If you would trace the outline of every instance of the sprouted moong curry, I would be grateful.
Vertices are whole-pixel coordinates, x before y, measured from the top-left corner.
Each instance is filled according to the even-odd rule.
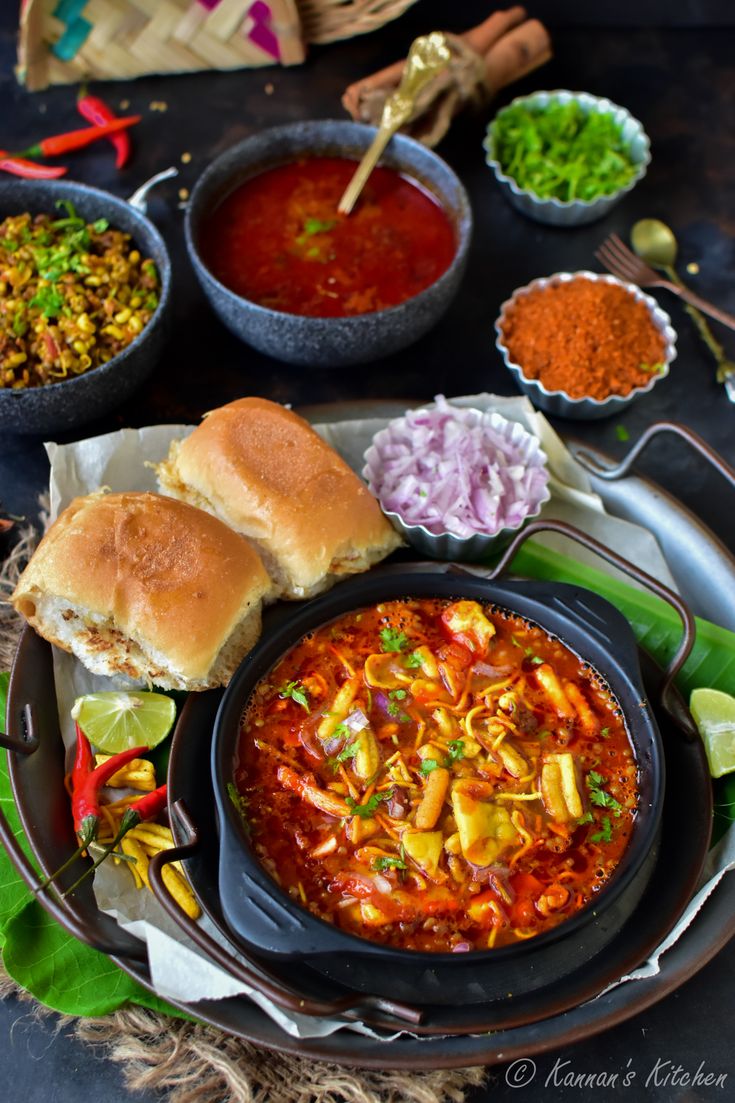
[[[0,221],[0,388],[19,389],[61,382],[108,362],[135,340],[150,320],[158,304],[160,289],[155,262],[140,255],[129,235],[112,227],[104,217],[87,223],[69,201],[59,201],[60,215],[20,213]]]
[[[346,615],[304,637],[256,687],[248,707],[238,749],[235,798],[246,819],[253,847],[263,865],[285,892],[317,916],[351,933],[399,948],[426,951],[462,951],[497,947],[528,939],[561,923],[594,898],[617,866],[628,844],[638,800],[638,769],[620,707],[598,674],[553,636],[519,616],[472,601],[431,599],[392,601]]]

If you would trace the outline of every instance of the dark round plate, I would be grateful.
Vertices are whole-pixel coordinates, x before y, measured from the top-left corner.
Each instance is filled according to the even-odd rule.
[[[660,856],[648,888],[635,915],[601,957],[588,962],[551,992],[543,990],[527,997],[520,994],[483,1008],[488,1026],[474,1029],[464,1009],[432,1009],[429,1027],[445,1026],[445,1036],[415,1037],[405,1033],[390,1041],[345,1030],[320,1038],[297,1039],[285,1033],[260,1008],[244,997],[179,1006],[198,1018],[246,1040],[289,1053],[365,1067],[426,1068],[492,1064],[557,1048],[607,1029],[657,1001],[703,966],[735,931],[734,892],[727,881],[701,910],[693,927],[663,958],[658,977],[619,986],[595,999],[591,997],[639,963],[671,927],[694,888],[707,843],[711,818],[711,786],[700,744],[687,744],[663,717],[658,717],[666,751],[667,783]],[[47,794],[63,790],[63,754],[52,709],[39,723],[40,746],[31,756],[9,755],[14,792],[34,852],[43,870],[54,868],[64,841],[57,812]],[[170,779],[173,799],[184,796],[208,846],[217,845],[208,764],[210,735],[220,694],[191,695],[177,732]],[[97,910],[91,892],[87,898],[73,900],[77,924],[86,927],[84,940],[103,947],[119,966],[146,987],[153,989],[147,965],[131,958],[130,937]],[[51,648],[28,628],[23,634],[14,665],[8,716],[19,717],[27,701],[39,702],[38,686],[51,684]],[[201,880],[213,866],[205,861],[198,868],[198,856],[191,860],[190,875],[218,921],[216,891]],[[313,985],[316,979],[305,971],[298,981]],[[655,672],[646,662],[643,677],[655,679]],[[64,826],[72,835],[66,814]]]
[[[735,933],[735,881],[725,879],[702,907],[691,927],[662,958],[657,976],[617,987],[591,1000],[584,994],[605,983],[600,971],[595,985],[584,985],[584,968],[576,981],[582,1002],[561,1014],[547,1007],[545,1019],[522,1003],[520,996],[502,1003],[495,1032],[426,1038],[402,1036],[391,1042],[342,1030],[326,1037],[300,1040],[287,1034],[245,997],[180,1006],[187,1012],[234,1035],[283,1052],[364,1067],[414,1069],[492,1064],[553,1050],[591,1036],[634,1016],[668,995],[709,962]],[[610,979],[616,979],[635,964],[657,940],[656,931],[670,928],[671,920],[662,921],[666,893],[678,888],[679,908],[695,879],[691,862],[694,852],[701,853],[710,825],[711,788],[700,753],[687,746],[662,721],[670,782],[665,812],[662,857],[648,893],[635,916],[642,933],[637,946],[614,947],[617,963]],[[19,731],[25,703],[34,702],[42,719],[41,748],[28,758],[9,754],[14,788],[33,849],[45,871],[57,867],[59,853],[70,850],[69,840],[59,837],[59,823],[68,824],[68,811],[60,822],[48,794],[62,791],[63,767],[58,726],[51,707],[51,648],[27,629],[19,647],[8,706]],[[701,584],[715,603],[728,591],[735,593],[732,558],[697,518],[648,480],[630,476],[619,483],[594,485],[607,505],[611,485],[616,495],[626,490],[624,517],[650,527],[666,546],[667,559],[673,547],[681,571],[675,571],[685,594],[704,542],[712,564]],[[75,904],[76,918],[85,928],[85,940],[103,949],[140,984],[152,989],[148,968],[137,957],[145,948],[98,913],[91,893]],[[354,416],[390,416],[393,408],[377,409],[373,402],[369,409],[347,412],[342,405],[308,411],[315,421]],[[672,850],[679,838],[689,857],[681,884],[681,856]],[[209,694],[189,699],[197,711],[213,707]],[[620,506],[612,494],[609,511],[621,515]],[[523,1025],[509,1025],[517,1019],[530,1012]]]

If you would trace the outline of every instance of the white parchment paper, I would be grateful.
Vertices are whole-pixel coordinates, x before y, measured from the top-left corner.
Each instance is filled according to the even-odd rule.
[[[146,890],[136,890],[128,870],[108,862],[102,865],[95,876],[94,890],[99,907],[146,943],[153,986],[161,997],[187,1003],[247,995],[290,1035],[303,1038],[323,1036],[344,1028],[387,1039],[364,1025],[287,1013],[201,955]],[[519,422],[538,437],[549,461],[551,498],[540,516],[562,520],[579,527],[673,589],[677,589],[655,537],[643,528],[607,514],[599,497],[592,492],[586,475],[544,417],[524,398],[483,394],[450,399],[458,405],[495,410],[505,417]],[[46,444],[51,466],[50,482],[51,516],[55,517],[72,499],[107,487],[110,491],[156,491],[155,465],[167,456],[170,442],[191,433],[193,426],[163,425],[136,429],[126,429],[66,445]],[[73,656],[54,648],[54,668],[61,730],[68,750],[73,747],[74,729],[69,713],[75,698],[85,693],[130,685],[126,679],[91,675]],[[670,935],[648,962],[618,983],[644,980],[660,971],[660,956],[680,937],[726,872],[735,865],[735,832],[731,829],[713,857],[706,883]],[[314,427],[359,474],[363,465],[362,457],[374,434],[388,423],[386,418],[339,421]],[[556,533],[535,538],[558,550],[631,582],[597,556]],[[200,922],[214,939],[234,951],[205,916]]]

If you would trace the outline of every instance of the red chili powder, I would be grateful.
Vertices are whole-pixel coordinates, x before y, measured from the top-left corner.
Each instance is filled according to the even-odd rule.
[[[506,314],[502,330],[502,338],[514,363],[519,365],[527,378],[539,380],[549,391],[562,391],[573,398],[589,397],[602,400],[613,394],[626,395],[635,388],[646,386],[654,373],[663,370],[666,345],[663,337],[652,321],[647,307],[618,285],[581,278],[537,289],[519,297]]]

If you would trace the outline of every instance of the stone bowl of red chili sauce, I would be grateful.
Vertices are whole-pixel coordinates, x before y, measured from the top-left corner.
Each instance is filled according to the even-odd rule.
[[[452,169],[432,151],[402,135],[393,137],[349,217],[337,213],[338,202],[375,133],[373,128],[346,121],[319,120],[290,124],[259,132],[224,153],[205,172],[192,192],[185,223],[188,252],[206,296],[220,319],[237,337],[269,356],[297,365],[334,367],[372,361],[400,350],[424,335],[443,315],[458,289],[466,263],[473,219],[466,191]]]
[[[676,356],[676,334],[667,315],[652,298],[635,285],[622,282],[611,275],[582,271],[574,273],[560,273],[536,280],[514,292],[510,299],[503,303],[495,327],[497,335],[496,345],[519,387],[537,408],[555,416],[589,420],[612,416],[651,390],[668,375],[670,365]]]

